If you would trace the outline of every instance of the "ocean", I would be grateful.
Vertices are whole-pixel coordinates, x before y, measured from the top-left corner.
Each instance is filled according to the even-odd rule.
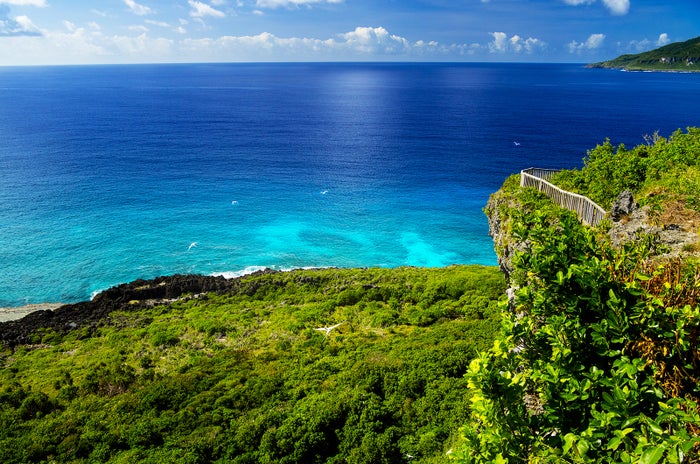
[[[179,273],[238,275],[260,268],[442,266],[453,264],[496,264],[496,260],[482,208],[507,176],[528,167],[579,168],[587,151],[609,138],[614,144],[637,145],[656,131],[665,136],[680,128],[700,125],[700,74],[633,73],[587,68],[578,64],[297,63],[293,64],[205,64],[38,67],[0,67],[0,308],[47,302],[75,303],[111,286],[136,279]]]

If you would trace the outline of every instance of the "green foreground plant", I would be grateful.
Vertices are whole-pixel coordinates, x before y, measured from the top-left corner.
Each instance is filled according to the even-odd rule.
[[[504,319],[502,331],[491,349],[472,361],[468,374],[472,412],[468,425],[463,428],[465,446],[454,456],[457,462],[485,463],[554,462],[589,463],[615,463],[698,462],[700,441],[700,355],[698,348],[700,313],[700,266],[695,260],[651,260],[656,245],[651,237],[642,237],[621,249],[612,249],[599,232],[581,225],[573,213],[559,209],[533,189],[521,190],[508,182],[510,202],[501,203],[501,217],[508,218],[512,236],[527,247],[516,255],[510,281],[517,289],[512,302],[503,303]]]

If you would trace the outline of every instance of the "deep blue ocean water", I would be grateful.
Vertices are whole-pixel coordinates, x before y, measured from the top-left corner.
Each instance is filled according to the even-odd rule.
[[[174,273],[235,274],[262,267],[281,269],[324,266],[443,266],[455,263],[496,264],[482,208],[507,175],[528,167],[580,167],[587,150],[609,138],[615,144],[637,145],[656,130],[665,136],[677,129],[700,125],[700,74],[631,73],[586,69],[582,65],[514,64],[333,64],[215,64],[0,68],[0,308],[48,301],[71,302],[88,299],[95,292],[126,281]]]

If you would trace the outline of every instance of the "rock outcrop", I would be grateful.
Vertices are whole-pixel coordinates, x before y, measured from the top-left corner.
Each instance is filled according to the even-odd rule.
[[[498,262],[499,268],[504,274],[507,281],[514,270],[512,260],[516,253],[527,250],[528,244],[514,239],[509,232],[508,219],[501,216],[501,206],[509,201],[508,197],[504,195],[499,191],[491,195],[484,210],[488,220],[489,230],[489,234],[493,240]]]
[[[635,202],[631,191],[625,189],[617,198],[613,204],[611,209],[610,216],[613,222],[618,222],[624,217],[630,214],[639,208],[639,204]]]
[[[255,281],[244,281],[240,279],[227,279],[221,276],[185,275],[174,275],[150,280],[138,280],[111,288],[98,294],[90,301],[64,305],[53,310],[42,310],[33,312],[18,320],[4,322],[0,323],[0,343],[11,347],[32,342],[33,336],[38,329],[49,329],[59,333],[86,327],[91,331],[101,326],[110,324],[109,314],[117,310],[128,311],[170,302],[185,297],[195,298],[207,293],[242,292],[252,295],[260,285]],[[254,273],[254,275],[277,272],[269,269]]]

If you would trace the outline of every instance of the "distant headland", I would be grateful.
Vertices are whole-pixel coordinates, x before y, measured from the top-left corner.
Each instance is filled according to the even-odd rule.
[[[596,63],[589,64],[588,67],[593,68],[599,68],[620,69],[630,71],[660,71],[683,72],[700,72],[700,36],[684,42],[677,42],[663,46],[654,50],[638,54],[628,54],[622,55],[612,60]]]

